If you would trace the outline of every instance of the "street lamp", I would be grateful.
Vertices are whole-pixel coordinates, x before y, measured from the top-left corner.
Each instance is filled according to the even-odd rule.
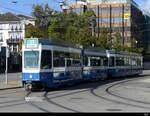
[[[137,39],[135,42],[136,43],[136,47],[138,47],[137,43],[138,43]]]

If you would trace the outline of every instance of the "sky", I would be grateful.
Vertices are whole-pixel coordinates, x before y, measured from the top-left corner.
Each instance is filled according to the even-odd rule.
[[[59,4],[60,1],[64,1],[62,0],[0,0],[0,13],[12,12],[13,13],[18,14],[22,14],[26,15],[31,16],[32,8],[33,4],[43,4],[48,3],[51,8],[57,10],[61,10]],[[145,9],[148,9],[149,13],[150,11],[150,0],[134,0],[138,5]],[[74,0],[67,0],[65,1],[72,2],[76,0]]]

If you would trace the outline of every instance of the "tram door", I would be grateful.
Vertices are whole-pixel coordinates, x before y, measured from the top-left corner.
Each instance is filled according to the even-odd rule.
[[[115,65],[115,57],[110,57],[109,60],[109,67],[114,67]]]

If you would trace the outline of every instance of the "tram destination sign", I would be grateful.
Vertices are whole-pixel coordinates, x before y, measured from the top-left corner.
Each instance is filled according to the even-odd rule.
[[[25,39],[25,44],[26,48],[30,49],[34,48],[38,48],[38,39],[34,38],[29,38],[31,39],[26,38],[28,39]]]

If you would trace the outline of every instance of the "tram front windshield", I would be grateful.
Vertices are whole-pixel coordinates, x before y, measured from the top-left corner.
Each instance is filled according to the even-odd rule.
[[[38,68],[39,66],[39,51],[25,51],[24,54],[24,68]]]

